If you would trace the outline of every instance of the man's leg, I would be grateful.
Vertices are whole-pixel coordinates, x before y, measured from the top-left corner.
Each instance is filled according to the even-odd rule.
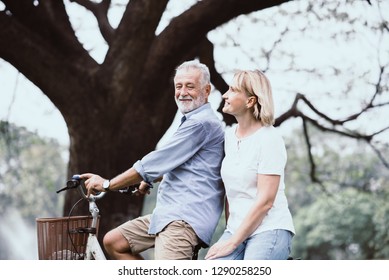
[[[107,233],[104,237],[103,243],[106,250],[110,257],[118,260],[122,259],[133,260],[139,260],[144,259],[138,254],[154,246],[155,237],[148,234],[148,229],[150,221],[150,216],[143,216],[125,223]]]
[[[117,228],[115,228],[107,233],[104,237],[103,241],[104,247],[111,258],[117,260],[139,260],[144,259],[138,254],[132,254],[129,243],[127,240]]]
[[[184,221],[172,221],[164,230],[159,233],[155,239],[155,260],[191,260],[193,251],[195,247],[199,242],[198,238],[192,227]]]

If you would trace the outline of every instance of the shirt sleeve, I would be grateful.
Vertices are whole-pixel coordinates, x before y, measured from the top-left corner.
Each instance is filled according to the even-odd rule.
[[[207,138],[207,134],[206,130],[201,122],[194,120],[186,120],[167,143],[163,147],[148,154],[134,164],[133,166],[145,181],[151,182],[166,173],[178,167],[189,159],[200,149]]]
[[[260,147],[260,151],[259,156],[257,173],[260,174],[277,175],[281,175],[284,173],[284,169],[286,164],[287,158],[286,150],[284,142],[280,135],[276,134],[277,133],[273,133],[263,138]]]

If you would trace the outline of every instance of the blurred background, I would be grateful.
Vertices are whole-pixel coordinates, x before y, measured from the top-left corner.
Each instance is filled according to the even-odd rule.
[[[161,1],[157,4],[149,1],[101,0],[64,0],[52,5],[39,0],[29,1],[0,0],[0,259],[38,259],[35,218],[65,216],[76,200],[76,195],[56,194],[71,174],[92,171],[110,177],[130,167],[136,159],[163,143],[176,128],[178,116],[174,102],[171,78],[175,68],[181,61],[196,58],[210,66],[213,88],[210,102],[216,111],[222,102],[221,96],[227,88],[235,69],[260,69],[268,75],[273,87],[277,120],[276,125],[284,137],[287,147],[286,190],[297,233],[293,245],[292,257],[306,259],[389,259],[389,117],[389,48],[388,1],[347,0],[343,1],[224,1],[213,0]],[[121,199],[112,211],[108,202],[102,205],[102,233],[119,223],[143,213],[150,213],[155,205],[156,185],[150,196],[143,199],[113,196],[110,201]],[[225,224],[223,216],[213,238],[215,242],[221,234]],[[232,121],[219,112],[220,119],[230,126]],[[153,253],[147,252],[144,257],[151,259]],[[205,255],[206,250],[201,250],[200,259]],[[83,207],[78,213],[88,214]]]

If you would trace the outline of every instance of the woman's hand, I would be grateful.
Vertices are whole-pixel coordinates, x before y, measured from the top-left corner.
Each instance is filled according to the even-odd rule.
[[[217,258],[226,256],[232,253],[237,247],[231,240],[231,239],[224,241],[220,241],[214,244],[209,250],[206,256],[205,257],[206,260],[209,260]]]

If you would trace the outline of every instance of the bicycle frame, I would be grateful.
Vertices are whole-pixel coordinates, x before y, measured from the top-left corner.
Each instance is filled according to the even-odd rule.
[[[73,189],[77,188],[82,198],[88,201],[89,205],[89,211],[92,217],[91,227],[76,228],[73,233],[88,233],[88,237],[86,241],[86,250],[83,254],[83,259],[88,260],[106,260],[105,254],[102,249],[96,236],[99,213],[99,210],[96,203],[96,200],[100,199],[107,193],[101,192],[95,195],[89,195],[88,197],[84,190],[85,186],[84,181],[80,177],[80,175],[73,175],[72,179],[67,182],[65,187],[57,191],[57,193],[67,190]]]
[[[89,212],[91,213],[92,217],[91,231],[88,236],[85,255],[84,260],[107,260],[96,236],[96,231],[98,218],[99,214],[99,210],[95,201],[101,198],[105,195],[105,192],[102,192],[97,195],[91,195],[87,197],[83,190],[82,184],[79,184],[78,189],[81,195],[84,199],[88,200],[89,204]]]
[[[96,236],[98,219],[99,215],[99,210],[96,204],[96,200],[101,199],[107,192],[101,192],[95,195],[89,195],[89,198],[84,190],[85,186],[84,181],[80,177],[80,175],[73,175],[71,180],[67,181],[66,185],[67,186],[57,191],[57,193],[67,190],[73,189],[77,188],[82,198],[88,201],[89,205],[89,211],[92,217],[92,222],[90,227],[84,227],[75,229],[75,233],[88,233],[85,255],[83,252],[83,255],[79,254],[80,259],[82,257],[86,260],[106,260],[105,254],[102,249]],[[140,191],[137,187],[134,191],[131,191],[131,195],[135,194]],[[119,190],[119,192],[128,192],[131,190],[128,188],[125,190]],[[148,188],[153,188],[149,183]]]
[[[97,238],[95,233],[89,233],[89,234],[86,247],[85,260],[106,260],[106,258],[100,245]],[[92,223],[91,227],[96,229],[97,225],[97,221],[99,213],[99,210],[94,200],[96,198],[91,196],[88,200],[89,200],[89,210],[92,216]]]

